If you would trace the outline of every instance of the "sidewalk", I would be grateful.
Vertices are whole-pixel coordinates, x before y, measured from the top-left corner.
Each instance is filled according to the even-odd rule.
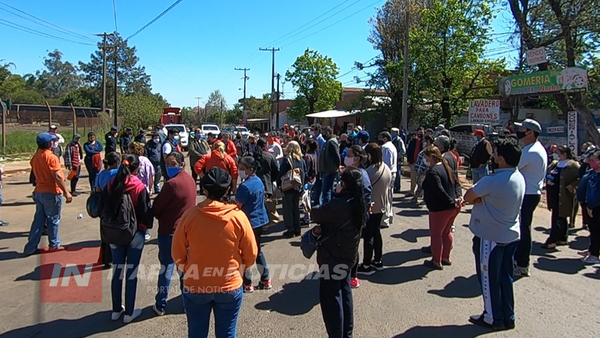
[[[0,163],[0,165],[4,165],[3,170],[5,175],[10,174],[15,174],[22,173],[24,174],[30,171],[31,167],[30,166],[29,160],[25,160],[21,161],[16,161],[12,162]]]

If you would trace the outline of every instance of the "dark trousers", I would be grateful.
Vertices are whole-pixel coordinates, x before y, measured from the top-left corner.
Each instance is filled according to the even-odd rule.
[[[160,164],[154,164],[153,162],[154,171],[155,169],[154,184],[154,189],[155,193],[161,192],[160,191],[160,185],[159,185],[162,173],[162,170]]]
[[[263,227],[262,227],[253,228],[254,235],[258,249],[258,254],[256,260],[256,266],[261,276],[261,282],[267,282],[270,278],[266,260],[261,248],[261,238],[263,231]],[[244,282],[244,285],[252,285],[252,269],[248,267],[243,278]]]
[[[517,247],[519,242],[515,242],[506,244],[497,243],[479,238],[476,235],[473,239],[473,251],[475,258],[477,276],[481,286],[484,303],[484,312],[483,314],[485,322],[491,325],[504,325],[515,320],[514,312],[513,269],[513,256]]]
[[[598,257],[600,253],[600,207],[593,209],[593,217],[589,218],[589,222],[588,224],[590,243],[589,250],[591,255]],[[582,211],[587,213],[587,210]]]
[[[315,181],[311,190],[312,191],[311,198],[311,206],[316,206],[321,204],[321,198],[322,184],[321,175],[317,174]]]
[[[353,327],[353,302],[352,293],[350,285],[350,274],[346,269],[345,276],[336,275],[333,271],[333,267],[329,267],[329,273],[325,276],[321,276],[320,281],[319,296],[322,314],[325,325],[329,338],[352,337]]]
[[[562,241],[566,242],[568,237],[568,223],[566,217],[559,217],[559,212],[556,208],[552,209],[551,220],[551,229],[549,237],[546,242],[550,244],[551,243],[557,243],[558,241]]]
[[[300,196],[300,191],[294,189],[283,193],[283,216],[285,225],[287,229],[296,233],[301,233],[300,220],[299,204]]]
[[[514,256],[514,259],[519,267],[529,267],[532,244],[531,233],[531,226],[533,218],[533,214],[540,200],[541,196],[539,195],[525,195],[522,203],[520,217],[520,233],[521,237]]]
[[[84,164],[85,162],[86,169],[88,172],[88,177],[90,185],[91,190],[94,190],[95,186],[95,182],[98,171],[93,165],[91,156],[86,156],[84,159]]]
[[[71,179],[70,182],[71,193],[77,192],[76,191],[76,187],[79,180],[80,170],[81,172],[81,168],[80,166],[76,168],[76,172],[77,172],[76,176]]]
[[[397,172],[394,183],[394,192],[399,192],[401,188],[401,184],[402,168],[402,164],[399,160],[397,163]]]
[[[103,265],[107,265],[112,263],[112,254],[111,249],[109,244],[105,242],[103,238],[102,231],[100,231],[100,235],[101,243],[99,260],[98,262]]]
[[[382,237],[380,229],[380,224],[383,217],[383,213],[376,213],[370,215],[365,228],[363,231],[363,252],[364,250],[363,264],[367,266],[371,264],[372,259],[376,262],[381,261],[382,257],[382,250],[383,246]]]

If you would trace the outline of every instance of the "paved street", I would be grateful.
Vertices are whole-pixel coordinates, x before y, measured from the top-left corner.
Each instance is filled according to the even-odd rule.
[[[384,262],[386,269],[370,277],[361,279],[361,287],[354,292],[355,337],[472,337],[487,335],[488,331],[474,326],[467,321],[469,315],[481,313],[483,305],[474,271],[474,260],[471,251],[471,234],[467,228],[470,207],[463,211],[456,220],[455,244],[452,257],[453,265],[441,271],[431,271],[421,265],[427,256],[419,251],[422,246],[428,245],[427,212],[424,206],[417,208],[400,195],[396,195],[394,226],[384,230]],[[29,196],[32,190],[25,174],[16,174],[4,180],[4,203],[0,210],[2,218],[10,222],[10,226],[0,228],[0,257],[3,310],[0,314],[0,337],[81,337],[92,336],[187,337],[186,322],[179,294],[171,295],[165,317],[156,317],[152,309],[156,278],[139,280],[136,305],[144,310],[142,316],[129,325],[110,321],[110,284],[107,279],[110,270],[104,271],[103,302],[79,304],[39,304],[39,255],[20,258],[35,207]],[[587,230],[576,229],[572,232],[570,247],[560,247],[560,251],[548,252],[539,248],[546,236],[550,215],[549,211],[538,208],[535,215],[532,277],[517,281],[515,285],[517,327],[514,331],[488,334],[493,337],[597,337],[600,330],[599,307],[600,301],[600,270],[596,267],[585,267],[575,252],[587,247]],[[306,260],[300,252],[298,239],[284,239],[281,235],[283,228],[282,224],[269,230],[264,239],[264,251],[269,265],[300,264],[306,268],[293,270],[274,269],[272,276],[274,289],[245,295],[237,330],[240,337],[326,337],[318,302],[318,281],[304,278],[313,275],[316,265],[314,260]],[[64,246],[94,246],[99,244],[98,221],[90,219],[85,212],[85,195],[81,195],[64,208],[60,231]],[[157,264],[158,245],[154,239],[145,245],[142,264]],[[82,190],[87,190],[87,179],[83,177],[80,183]],[[83,219],[76,218],[79,213],[85,214]],[[405,180],[402,187],[407,187],[409,183]]]

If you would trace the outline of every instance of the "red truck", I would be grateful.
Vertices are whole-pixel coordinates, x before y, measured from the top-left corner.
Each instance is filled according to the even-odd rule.
[[[183,117],[181,113],[181,109],[176,107],[166,107],[168,108],[163,108],[163,112],[161,116],[160,123],[165,124],[163,125],[172,124],[184,124],[184,122]]]

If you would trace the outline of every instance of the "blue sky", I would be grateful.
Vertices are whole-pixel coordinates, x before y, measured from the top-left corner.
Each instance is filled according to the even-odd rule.
[[[367,40],[370,30],[369,20],[385,0],[309,0],[299,1],[249,0],[210,1],[184,0],[159,20],[129,41],[129,45],[136,47],[140,62],[152,78],[153,91],[161,93],[173,106],[195,106],[199,95],[204,103],[211,92],[220,89],[231,107],[242,95],[242,72],[233,68],[249,68],[248,95],[258,96],[271,90],[271,53],[258,51],[258,47],[278,47],[282,50],[276,53],[276,71],[283,74],[306,48],[314,49],[331,58],[339,65],[341,75],[351,71],[355,61],[365,62],[378,54]],[[3,48],[0,58],[17,65],[14,72],[22,74],[34,72],[42,67],[43,58],[50,50],[59,49],[64,55],[64,59],[76,63],[80,60],[87,62],[99,39],[93,33],[111,32],[115,30],[112,0],[83,1],[79,0],[0,0],[0,32]],[[176,0],[116,0],[117,28],[124,37],[128,37],[172,4]],[[70,35],[30,22],[5,11],[6,7],[3,3],[7,4],[80,35]],[[492,57],[511,56],[510,49],[504,42],[506,35],[494,35],[495,41],[487,53]],[[48,34],[93,45],[84,45],[32,34],[1,25],[7,21]],[[510,31],[510,13],[503,9],[493,23],[495,33]],[[345,86],[359,86],[351,80],[359,72],[353,72],[340,79]],[[290,98],[295,96],[291,84],[284,84],[285,97]]]

